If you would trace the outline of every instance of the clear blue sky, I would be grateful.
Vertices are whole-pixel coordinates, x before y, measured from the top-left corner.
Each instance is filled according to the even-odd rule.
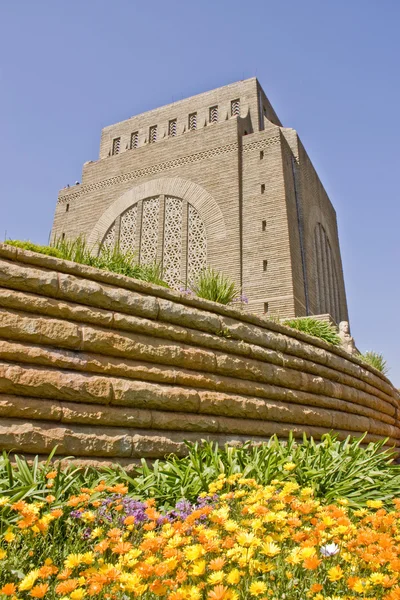
[[[100,128],[146,110],[244,78],[256,75],[284,125],[296,128],[337,211],[352,332],[360,349],[382,351],[391,366],[389,377],[400,387],[400,309],[399,305],[400,219],[400,76],[400,0],[247,0],[220,0],[178,1],[144,0],[3,0],[0,4],[0,238],[9,237],[47,243],[59,188],[80,179],[83,162],[97,159]]]

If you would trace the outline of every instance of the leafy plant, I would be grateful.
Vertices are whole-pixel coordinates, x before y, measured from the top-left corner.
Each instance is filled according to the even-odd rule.
[[[202,271],[201,272],[191,287],[193,292],[199,297],[226,305],[236,301],[240,301],[241,297],[240,291],[232,280],[223,274],[211,268],[207,268]]]
[[[335,326],[330,323],[329,322],[310,317],[304,317],[302,318],[288,319],[283,321],[282,324],[302,332],[319,338],[333,345],[338,346],[341,342],[340,338],[337,333]]]
[[[387,361],[384,358],[383,354],[372,351],[368,351],[363,354],[358,355],[363,361],[379,370],[381,373],[386,374],[388,371]]]
[[[385,440],[363,446],[363,437],[356,439],[348,437],[342,442],[335,436],[325,434],[320,442],[315,442],[313,438],[304,436],[301,442],[296,441],[291,434],[285,443],[274,436],[266,443],[255,445],[250,442],[238,447],[227,446],[223,448],[212,442],[187,444],[188,455],[182,458],[172,455],[163,461],[158,460],[150,465],[143,459],[135,477],[124,473],[120,475],[128,484],[131,491],[142,498],[153,497],[165,507],[173,506],[177,499],[182,498],[194,501],[201,492],[206,492],[209,484],[223,474],[227,476],[239,473],[248,478],[253,478],[260,484],[267,485],[273,480],[290,478],[303,486],[312,486],[317,497],[327,502],[339,497],[347,498],[352,506],[362,506],[368,500],[377,499],[386,500],[392,498],[398,491],[400,483],[400,465],[393,464],[395,452],[384,448]]]

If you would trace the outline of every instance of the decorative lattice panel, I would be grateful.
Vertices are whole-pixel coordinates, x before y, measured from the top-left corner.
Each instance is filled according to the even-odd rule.
[[[207,242],[205,226],[199,214],[195,208],[189,204],[188,223],[188,263],[187,274],[188,284],[192,283],[200,272],[206,268],[207,264]]]
[[[177,135],[177,120],[175,119],[169,121],[168,131],[168,135],[171,137],[173,137]]]
[[[115,155],[119,153],[120,151],[120,145],[121,139],[120,137],[113,139],[112,150],[112,154]]]
[[[182,251],[182,230],[183,208],[183,203],[181,199],[172,197],[166,197],[165,202],[164,240],[163,251],[163,272],[165,280],[173,287],[179,288],[182,281],[181,273]]]
[[[142,219],[141,238],[140,247],[140,263],[145,264],[155,262],[157,257],[157,245],[159,222],[160,197],[143,200]]]
[[[108,250],[113,250],[115,246],[116,238],[115,222],[109,229],[106,234],[104,238],[103,237],[102,247]]]
[[[138,131],[131,133],[130,149],[134,149],[138,147],[139,137]]]
[[[240,116],[240,99],[236,99],[231,102],[231,116]]]
[[[119,241],[121,250],[124,252],[128,251],[133,252],[135,248],[136,237],[137,233],[137,204],[135,204],[124,213],[121,218],[120,233],[120,239]]]
[[[214,123],[218,122],[218,106],[214,106],[209,109],[209,121],[210,123]]]
[[[188,124],[189,130],[196,130],[197,126],[197,113],[193,113],[189,115]]]
[[[153,143],[156,142],[157,138],[157,125],[153,125],[155,126],[151,126],[149,130],[149,143]]]

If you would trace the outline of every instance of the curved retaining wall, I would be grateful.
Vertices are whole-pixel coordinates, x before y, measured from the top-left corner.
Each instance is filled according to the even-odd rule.
[[[388,437],[391,445],[400,446],[400,431],[398,413],[400,395],[387,378],[340,349],[334,348],[322,341],[254,315],[125,277],[0,244],[0,448],[26,454],[46,454],[57,444],[58,455],[101,460],[117,460],[125,465],[141,457],[159,458],[169,452],[184,453],[183,440],[213,439],[221,443],[265,439],[275,433],[283,437],[291,431],[299,437],[305,432],[318,439],[325,432],[334,430],[342,437],[368,432],[366,442]]]

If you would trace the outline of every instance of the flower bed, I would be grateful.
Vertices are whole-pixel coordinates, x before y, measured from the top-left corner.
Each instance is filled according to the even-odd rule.
[[[50,493],[43,501],[30,497],[9,504],[6,496],[0,499],[3,527],[0,546],[0,595],[15,598],[52,598],[81,600],[85,597],[185,600],[240,600],[250,598],[281,600],[370,598],[392,600],[400,599],[399,575],[400,569],[400,499],[394,499],[387,510],[379,500],[367,500],[367,508],[351,509],[344,498],[327,505],[314,497],[312,488],[301,487],[294,481],[274,481],[265,487],[237,474],[227,478],[222,474],[195,503],[180,500],[173,510],[159,511],[154,500],[139,501],[129,496],[126,485],[101,483],[92,488],[83,488],[60,505]],[[47,476],[50,485],[57,472],[49,472]]]

